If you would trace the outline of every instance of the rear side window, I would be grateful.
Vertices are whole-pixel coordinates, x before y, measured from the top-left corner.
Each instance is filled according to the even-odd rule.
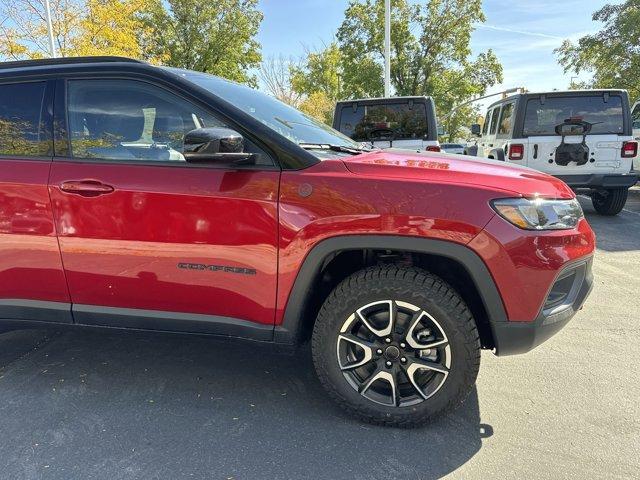
[[[632,128],[636,129],[640,129],[640,102],[634,106],[634,107],[631,114],[632,118],[633,126]]]
[[[499,114],[500,110],[499,107],[496,107],[493,112],[493,115],[491,121],[490,130],[490,134],[496,134],[497,127],[498,123]]]
[[[351,105],[343,106],[340,113],[340,120],[339,131],[356,141],[368,141],[392,135],[394,139],[422,139],[427,137],[428,132],[427,109],[425,103],[415,103],[411,106],[407,103],[389,103],[391,104],[368,105],[359,105],[355,108]]]
[[[486,115],[482,130],[482,134],[485,135],[488,133],[489,123],[490,125],[491,120],[491,116],[493,112],[493,110],[489,110]]]
[[[624,134],[624,124],[622,98],[617,95],[611,95],[607,98],[603,95],[595,96],[557,97],[548,97],[544,99],[531,99],[527,101],[523,131],[524,135],[556,135],[555,127],[570,119],[584,121],[592,124],[590,134]]]
[[[48,154],[50,143],[41,116],[46,82],[32,82],[28,83],[4,84],[0,85],[0,154],[4,155],[27,156],[44,156]]]
[[[502,108],[500,116],[498,131],[498,135],[507,135],[511,133],[512,119],[514,111],[514,103],[506,103]]]

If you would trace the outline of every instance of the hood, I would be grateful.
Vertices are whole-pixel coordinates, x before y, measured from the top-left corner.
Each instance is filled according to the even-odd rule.
[[[468,156],[428,152],[424,153],[397,149],[387,149],[342,158],[348,170],[357,175],[391,178],[403,178],[413,180],[425,180],[430,182],[464,184],[473,185],[502,191],[527,197],[536,196],[551,198],[571,198],[575,196],[572,190],[561,180],[535,170],[494,160]]]

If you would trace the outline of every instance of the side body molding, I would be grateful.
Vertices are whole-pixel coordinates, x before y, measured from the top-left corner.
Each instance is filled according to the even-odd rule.
[[[383,250],[385,249],[406,251],[447,257],[459,263],[467,270],[477,289],[491,323],[507,321],[505,309],[498,290],[488,269],[480,257],[471,249],[463,245],[446,241],[404,236],[382,235],[345,235],[322,240],[311,249],[299,270],[286,305],[282,324],[275,327],[274,342],[290,344],[298,342],[305,320],[303,316],[307,306],[308,295],[325,260],[333,253],[350,250],[371,249]]]

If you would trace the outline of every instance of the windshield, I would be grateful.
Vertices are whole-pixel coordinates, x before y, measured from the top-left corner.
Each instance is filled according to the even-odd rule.
[[[569,120],[585,121],[593,125],[590,131],[591,134],[624,134],[624,126],[622,100],[619,95],[611,95],[606,98],[603,94],[598,96],[546,97],[542,103],[541,99],[532,99],[528,100],[526,108],[524,127],[523,131],[524,135],[556,135],[555,127]]]
[[[359,145],[329,126],[270,96],[249,87],[211,75],[187,70],[163,67],[168,70],[183,77],[227,101],[247,113],[273,130],[295,143],[331,145],[336,145],[359,149]]]
[[[344,105],[340,112],[340,131],[355,141],[362,142],[380,139],[385,139],[390,136],[394,139],[422,139],[427,137],[428,129],[426,104],[415,102],[410,106],[407,102],[401,103],[374,104],[370,105],[359,105],[355,107],[351,104]]]

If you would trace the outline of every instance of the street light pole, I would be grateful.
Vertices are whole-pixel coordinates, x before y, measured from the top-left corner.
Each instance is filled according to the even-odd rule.
[[[390,46],[391,14],[391,0],[385,0],[385,6],[384,47],[384,54],[385,58],[384,69],[384,97],[390,97],[390,72],[391,50]]]
[[[50,50],[50,55],[53,59],[57,57],[54,41],[53,29],[51,17],[50,4],[49,0],[44,0],[45,12],[46,19],[47,23],[48,33],[49,46]]]

